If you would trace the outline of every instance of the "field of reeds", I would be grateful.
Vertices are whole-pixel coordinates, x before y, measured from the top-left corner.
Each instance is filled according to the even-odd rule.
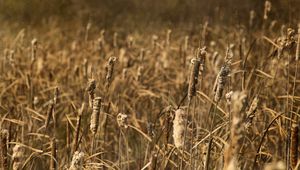
[[[232,19],[223,19],[222,8],[215,8],[214,19],[208,18],[199,24],[191,23],[182,23],[174,25],[151,23],[148,28],[118,27],[114,24],[101,28],[92,17],[84,17],[85,22],[60,23],[54,17],[26,26],[5,21],[9,13],[3,9],[1,13],[4,19],[1,26],[0,39],[0,169],[20,170],[25,169],[39,170],[46,169],[86,170],[103,169],[130,170],[161,170],[165,169],[196,170],[239,170],[258,169],[271,170],[300,169],[299,117],[300,113],[300,78],[299,74],[300,44],[300,21],[291,15],[277,20],[281,8],[269,1],[263,1],[257,9],[248,9],[244,7],[243,22],[232,24],[235,13],[224,16]],[[6,8],[17,13],[27,4]],[[293,12],[293,6],[288,9]]]

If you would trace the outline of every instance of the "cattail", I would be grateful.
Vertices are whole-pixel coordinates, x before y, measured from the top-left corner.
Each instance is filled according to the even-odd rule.
[[[53,100],[54,105],[56,105],[58,103],[59,93],[59,88],[57,87],[55,87],[54,95]]]
[[[156,49],[157,45],[158,36],[157,35],[153,35],[152,38],[152,48],[155,49]]]
[[[229,105],[231,105],[231,100],[233,93],[233,91],[229,91],[231,92],[226,93],[225,97],[226,99],[226,103]]]
[[[183,109],[179,109],[175,111],[175,117],[173,121],[173,137],[174,143],[177,148],[179,148],[183,147],[184,143],[185,123],[186,125],[187,118],[187,114]]]
[[[139,57],[140,59],[141,64],[144,60],[145,54],[145,49],[143,48],[141,48]]]
[[[192,97],[196,95],[196,84],[198,83],[198,79],[200,63],[200,59],[198,58],[193,58],[191,61],[192,65],[192,69],[191,69],[189,81],[188,96],[189,101],[191,101]]]
[[[73,151],[76,151],[77,150],[79,137],[81,122],[82,115],[84,108],[85,104],[83,103],[79,111],[78,112],[76,125],[74,138],[73,147]]]
[[[124,129],[128,128],[128,125],[127,120],[128,116],[126,114],[120,113],[117,115],[117,122],[119,127],[122,128],[126,128]]]
[[[118,33],[116,32],[114,32],[113,37],[113,47],[116,48],[118,47]]]
[[[89,79],[88,84],[86,88],[87,93],[88,91],[89,97],[89,105],[92,109],[92,105],[94,98],[96,86],[96,81],[93,79]]]
[[[15,51],[14,50],[10,50],[10,53],[8,57],[8,60],[12,67],[15,67],[15,58],[14,60]]]
[[[105,31],[103,28],[100,32],[100,36],[102,45],[103,48],[106,42],[105,39]]]
[[[225,59],[225,64],[222,66],[220,71],[217,77],[216,83],[214,88],[215,96],[214,98],[215,102],[219,102],[223,94],[224,89],[226,84],[227,78],[230,73],[230,68],[232,56],[231,48],[228,48],[227,51]]]
[[[109,87],[112,80],[112,78],[114,70],[114,64],[116,60],[116,57],[110,57],[108,62],[106,66],[106,86]]]
[[[190,74],[189,83],[188,94],[189,102],[192,98],[192,97],[196,95],[196,86],[198,82],[198,80],[199,72],[201,76],[202,75],[204,70],[204,63],[206,55],[205,47],[203,48],[198,50],[196,55],[197,57],[192,59],[191,62],[193,66],[193,67]]]
[[[127,68],[124,68],[122,71],[122,79],[124,79],[124,81],[127,77],[128,72]]]
[[[170,41],[172,30],[170,29],[167,30],[166,39],[166,47],[169,47],[170,45]]]
[[[67,170],[83,170],[84,168],[83,169],[84,157],[84,153],[82,152],[76,151],[73,155],[72,161],[69,169]]]
[[[245,128],[248,129],[252,124],[253,118],[255,117],[255,113],[257,109],[259,100],[258,97],[255,97],[250,106],[248,111],[246,113],[246,117]]]
[[[249,26],[252,27],[253,26],[253,22],[256,16],[256,14],[254,10],[251,10],[250,13]]]
[[[242,145],[243,129],[241,128],[242,124],[242,120],[243,116],[240,114],[243,109],[245,105],[246,94],[243,92],[234,92],[231,97],[232,107],[233,108],[230,134],[230,143],[228,147],[227,145],[224,154],[224,169],[229,170],[233,169],[231,168],[238,169],[238,158],[240,150]]]
[[[88,41],[89,36],[89,32],[92,26],[92,23],[90,22],[88,22],[86,28],[85,41]]]
[[[23,165],[22,162],[23,157],[24,159],[24,150],[21,146],[17,144],[17,145],[14,146],[13,149],[12,159],[13,163],[13,170],[21,170]]]
[[[138,81],[142,81],[142,76],[144,68],[144,66],[139,66],[137,70],[137,74],[136,79]]]
[[[36,59],[37,48],[38,42],[36,38],[34,38],[31,42],[31,60],[33,63]]]
[[[298,26],[298,37],[297,41],[296,54],[296,61],[298,61],[300,56],[300,23]]]
[[[189,45],[189,36],[185,36],[184,41],[184,49],[182,49],[186,52],[187,52]]]
[[[83,65],[83,69],[84,67],[83,72],[83,76],[86,77],[88,76],[88,66],[89,64],[87,58],[84,58]],[[75,73],[77,75],[80,73]],[[79,72],[79,67],[78,70]]]
[[[57,169],[57,160],[58,162],[57,158],[57,155],[56,150],[57,150],[56,146],[56,142],[55,138],[52,138],[51,141],[51,153],[50,166],[50,170],[54,170]]]
[[[127,39],[127,44],[128,48],[132,48],[134,43],[134,39],[133,36],[128,36]]]
[[[298,123],[294,122],[293,121],[291,131],[290,148],[290,164],[293,169],[295,168],[298,162],[298,143],[299,145],[298,140]]]
[[[264,15],[263,19],[264,18],[266,21],[268,18],[268,14],[271,10],[271,2],[269,1],[265,1]]]
[[[51,120],[52,115],[53,117],[54,108],[54,104],[53,100],[50,100],[48,108],[47,113],[45,124],[45,128],[47,131]]]
[[[7,130],[2,129],[0,133],[0,155],[1,153],[0,158],[0,163],[1,169],[6,170],[7,170],[9,166],[7,149],[8,139],[9,134]]]
[[[94,97],[93,104],[93,111],[91,116],[91,120],[90,129],[92,132],[94,136],[97,132],[99,124],[99,118],[101,107],[101,97],[96,97],[95,99]]]

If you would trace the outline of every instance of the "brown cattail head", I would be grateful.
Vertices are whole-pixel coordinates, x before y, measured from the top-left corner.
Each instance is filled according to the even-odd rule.
[[[73,145],[73,151],[76,151],[78,146],[79,134],[80,132],[81,120],[85,105],[84,102],[78,112],[76,125],[74,138]]]
[[[110,57],[107,64],[106,65],[106,86],[109,87],[112,80],[112,78],[114,70],[114,64],[116,60],[116,57]]]
[[[73,155],[71,164],[69,169],[67,170],[83,170],[84,168],[83,169],[84,157],[84,153],[82,152],[76,151]]]
[[[198,58],[194,58],[191,60],[192,68],[190,74],[189,80],[188,97],[189,101],[191,101],[192,97],[196,95],[196,86],[198,82],[199,69],[200,65],[200,59]]]
[[[88,91],[89,97],[89,105],[92,109],[92,105],[94,98],[95,91],[96,87],[96,83],[95,79],[89,79],[88,84],[86,88],[87,93]]]
[[[24,157],[24,150],[21,146],[17,144],[17,145],[14,146],[13,149],[12,159],[13,163],[13,170],[21,170],[22,166],[23,166],[22,161]]]
[[[189,79],[188,97],[189,101],[193,98],[192,97],[196,95],[196,86],[198,82],[199,71],[201,71],[201,75],[204,69],[204,63],[206,54],[205,47],[202,49],[198,49],[196,56],[196,58],[191,59],[192,67]],[[203,67],[200,67],[201,66]]]
[[[187,114],[183,109],[179,109],[175,111],[175,117],[173,121],[173,137],[174,143],[177,148],[182,148],[184,146],[184,142],[185,126],[187,119]]]
[[[291,131],[290,148],[290,164],[293,169],[297,166],[298,160],[298,149],[299,145],[298,140],[298,135],[299,129],[298,122],[293,122],[292,125]]]
[[[265,0],[264,13],[264,18],[265,20],[268,19],[268,14],[271,10],[271,2],[267,0],[266,2]]]
[[[99,124],[99,119],[101,107],[101,97],[96,97],[95,99],[94,97],[93,104],[93,111],[91,116],[91,120],[90,129],[92,132],[94,136],[97,132]]]
[[[8,155],[7,147],[8,141],[8,136],[9,134],[7,130],[3,129],[2,129],[0,133],[0,167],[1,169],[5,169],[5,170],[9,168]]]
[[[220,71],[217,77],[217,79],[214,88],[215,96],[214,98],[215,102],[219,102],[223,94],[224,89],[227,81],[227,77],[229,76],[231,70],[230,69],[231,62],[232,58],[233,55],[230,47],[228,47],[225,59],[225,62],[223,66],[222,66]]]
[[[117,121],[118,125],[120,128],[124,128],[127,129],[128,127],[128,123],[127,122],[128,116],[126,114],[120,113],[117,115]]]

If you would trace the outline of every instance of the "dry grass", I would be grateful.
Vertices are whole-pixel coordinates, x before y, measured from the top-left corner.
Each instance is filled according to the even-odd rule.
[[[89,169],[240,169],[282,169],[299,167],[299,139],[300,83],[298,67],[300,48],[300,30],[297,25],[274,23],[272,19],[275,8],[271,2],[267,1],[260,11],[251,10],[245,26],[212,24],[208,21],[190,31],[185,27],[156,29],[151,32],[132,32],[119,28],[98,29],[90,19],[85,26],[59,26],[53,21],[38,29],[23,29],[16,33],[8,31],[0,37],[4,43],[0,48],[3,52],[0,56],[0,112],[1,118],[0,151],[0,169],[68,169],[72,170]]]

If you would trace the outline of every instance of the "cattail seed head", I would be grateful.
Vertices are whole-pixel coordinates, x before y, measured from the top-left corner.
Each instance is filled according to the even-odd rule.
[[[137,81],[141,81],[142,80],[142,76],[144,68],[144,66],[139,66],[137,70],[137,74],[136,79]]]
[[[268,1],[265,1],[264,15],[264,18],[265,20],[268,19],[268,14],[271,10],[271,2],[267,0]]]
[[[220,71],[217,77],[216,83],[214,87],[215,96],[214,97],[215,102],[219,102],[223,94],[224,89],[227,81],[227,77],[229,76],[231,70],[230,69],[231,62],[233,55],[231,48],[234,48],[232,47],[228,47],[225,59],[225,62],[223,66],[222,66]]]
[[[32,62],[36,60],[37,47],[38,43],[37,39],[35,37],[31,42],[31,60]]]
[[[185,36],[184,41],[184,51],[186,52],[188,50],[189,42],[189,36]]]
[[[24,157],[24,150],[21,146],[17,144],[17,145],[14,146],[13,149],[12,159],[13,163],[13,170],[21,170],[22,166],[23,166],[22,161],[22,160]]]
[[[256,14],[254,10],[251,10],[250,13],[249,26],[252,27],[253,26],[253,22],[256,16]]]
[[[169,47],[170,45],[170,41],[172,30],[170,29],[167,30],[166,39],[166,47]]]
[[[152,38],[152,48],[155,49],[156,49],[158,38],[158,36],[157,35],[153,35]]]
[[[123,128],[127,129],[128,127],[127,120],[128,116],[126,114],[120,113],[117,115],[117,122],[119,127],[122,128]]]
[[[194,58],[191,60],[192,68],[190,73],[189,84],[188,92],[188,96],[189,102],[192,98],[192,97],[196,95],[196,84],[198,83],[198,79],[200,63],[200,59],[198,58]]]
[[[293,169],[297,166],[298,160],[298,150],[299,144],[298,137],[299,127],[297,122],[293,122],[292,125],[291,130],[290,147],[290,162],[291,166]]]
[[[82,152],[76,151],[73,155],[71,164],[69,170],[83,170],[84,168],[83,169],[84,157],[84,153]]]
[[[96,134],[98,129],[99,123],[99,119],[101,107],[101,97],[96,97],[95,99],[94,97],[93,104],[93,109],[91,117],[90,129],[94,135]]]
[[[204,69],[204,63],[206,55],[205,47],[202,49],[198,49],[196,56],[196,58],[193,58],[191,61],[192,65],[192,69],[190,75],[189,81],[188,96],[189,100],[191,100],[194,95],[195,97],[196,93],[196,86],[198,82],[199,71],[202,75],[202,73]]]
[[[187,114],[183,109],[179,109],[175,111],[175,117],[173,121],[173,137],[174,143],[177,148],[179,148],[183,147],[184,143],[185,123],[186,125],[187,118]]]
[[[113,47],[116,48],[118,47],[118,33],[116,32],[114,32],[113,37]]]
[[[92,109],[94,97],[96,87],[96,83],[95,79],[89,79],[88,84],[86,88],[87,93],[88,91],[89,97],[89,105]]]
[[[108,88],[110,84],[111,83],[114,70],[114,64],[116,60],[116,57],[110,57],[108,63],[106,65],[106,84]]]

